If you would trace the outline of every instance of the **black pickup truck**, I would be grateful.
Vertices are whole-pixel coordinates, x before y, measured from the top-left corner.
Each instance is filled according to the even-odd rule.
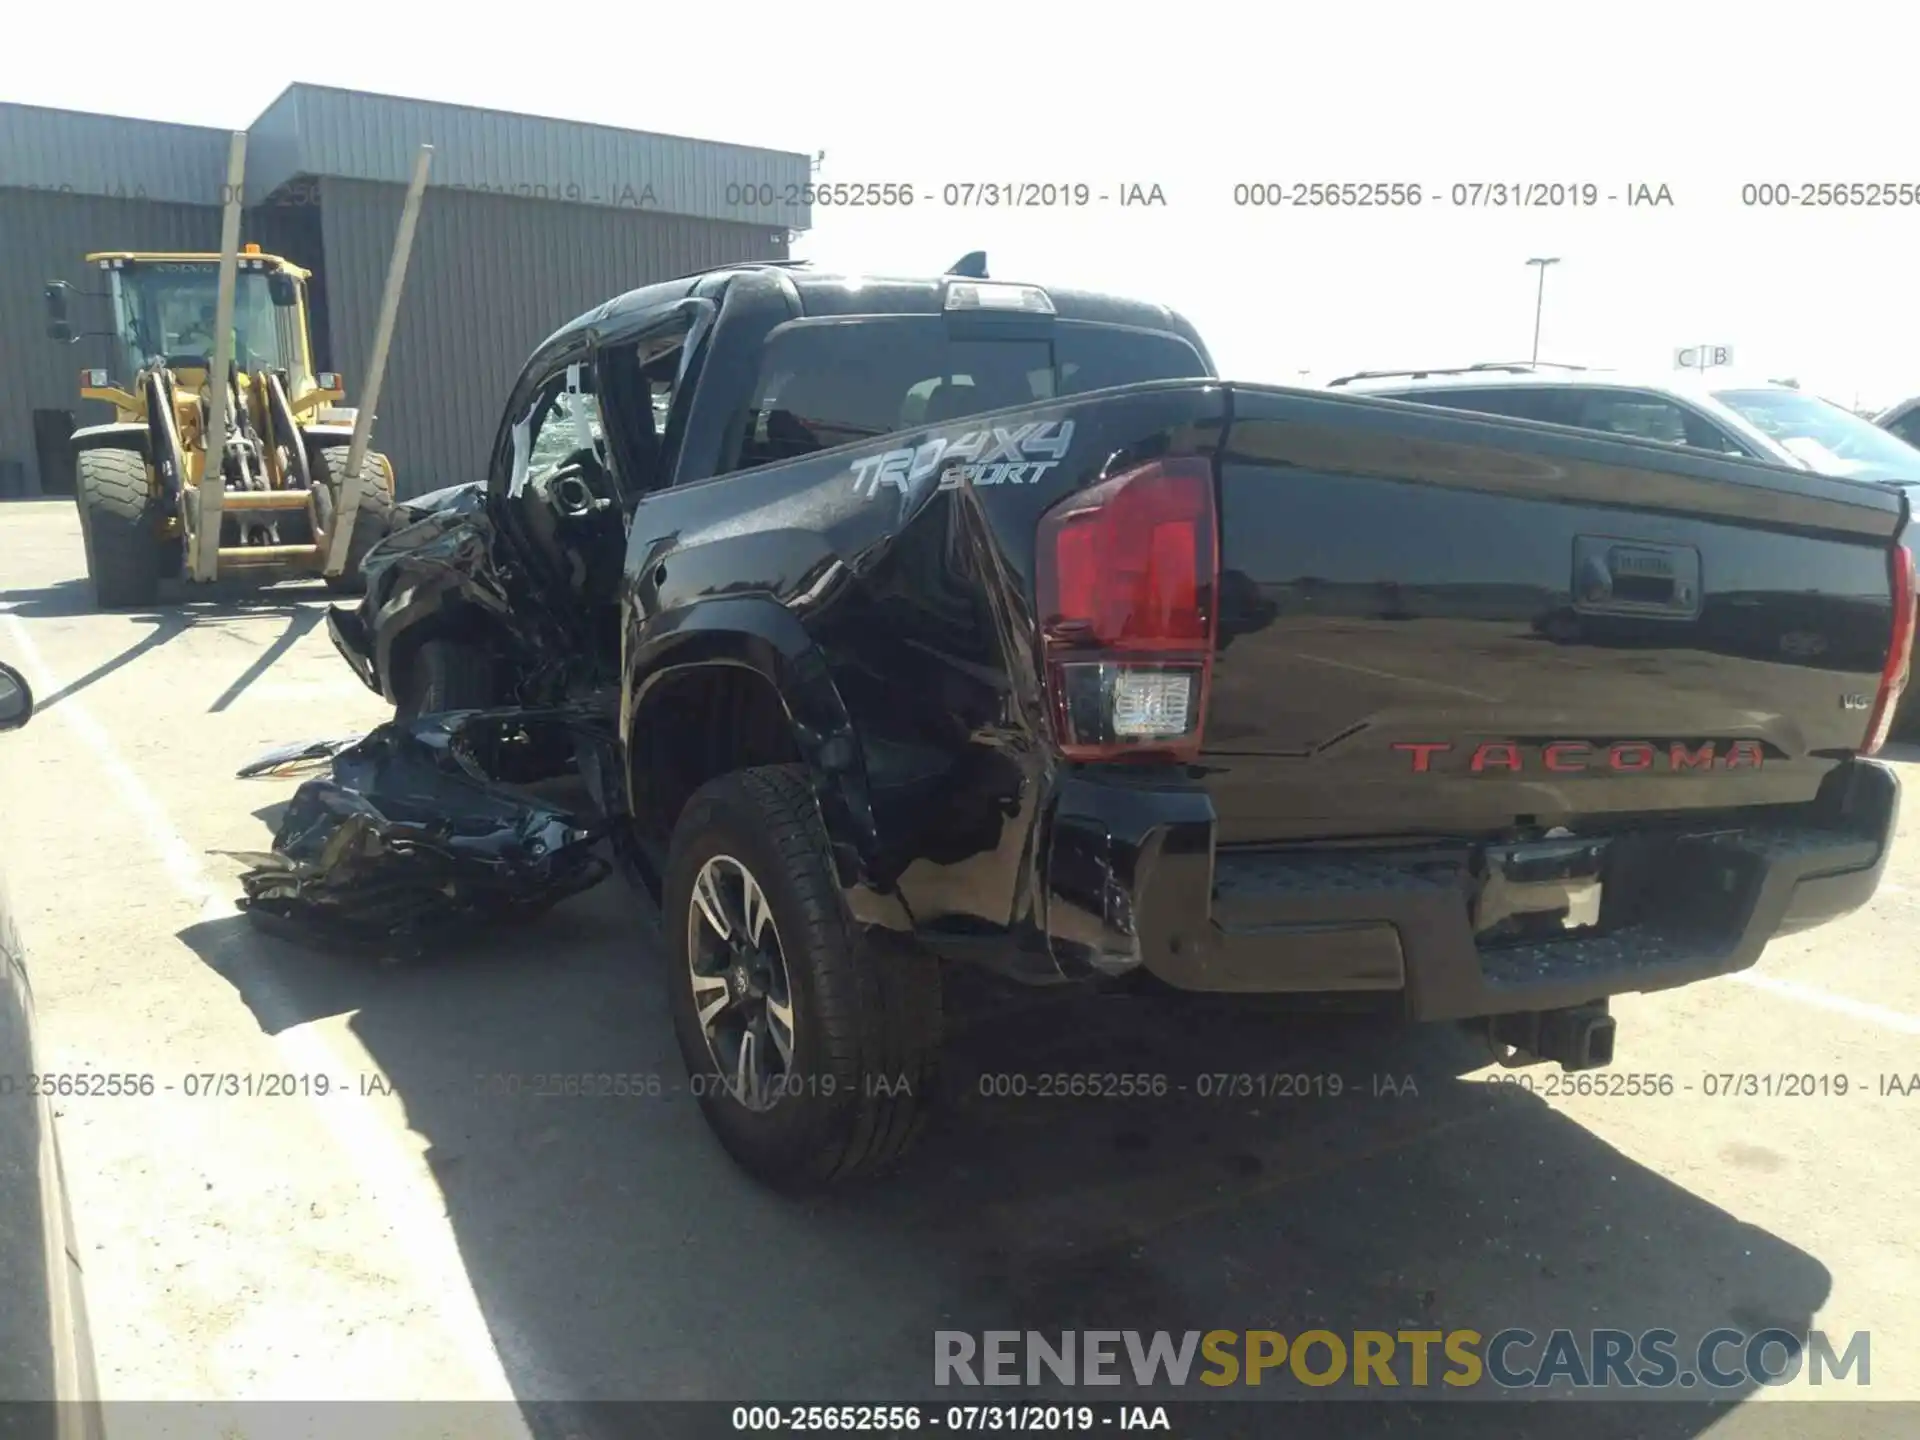
[[[1191,325],[1159,306],[956,274],[903,281],[746,264],[645,287],[582,315],[538,348],[510,396],[487,481],[429,496],[368,560],[369,595],[331,622],[341,653],[404,713],[601,698],[615,707],[627,808],[622,847],[662,905],[676,1029],[710,1121],[737,1161],[771,1180],[840,1177],[891,1159],[913,1132],[939,1044],[942,962],[966,959],[1034,984],[1110,979],[1196,991],[1371,994],[1416,1020],[1474,1020],[1510,1062],[1608,1063],[1611,994],[1671,987],[1750,966],[1770,938],[1850,912],[1874,893],[1894,828],[1898,782],[1874,755],[1906,680],[1915,599],[1900,492],[1630,439],[1328,393],[1221,382]]]

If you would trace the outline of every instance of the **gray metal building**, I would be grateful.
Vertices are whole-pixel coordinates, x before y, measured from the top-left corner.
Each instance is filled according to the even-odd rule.
[[[481,476],[501,403],[527,354],[556,327],[612,294],[655,280],[736,261],[786,258],[791,237],[811,222],[799,192],[811,175],[807,156],[296,83],[249,127],[243,239],[311,269],[316,366],[345,374],[349,403],[356,403],[404,191],[419,143],[436,147],[375,428],[375,445],[392,456],[403,496]],[[0,103],[0,497],[71,489],[70,430],[111,418],[105,406],[78,399],[78,371],[99,356],[98,341],[61,346],[45,339],[42,285],[58,277],[92,288],[80,258],[94,249],[216,250],[229,131]]]

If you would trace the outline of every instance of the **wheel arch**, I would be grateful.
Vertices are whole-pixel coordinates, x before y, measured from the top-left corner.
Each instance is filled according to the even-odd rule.
[[[144,460],[148,460],[150,446],[147,425],[143,422],[115,422],[79,428],[72,432],[71,443],[76,454],[103,449],[137,452]]]
[[[730,771],[771,764],[800,763],[809,774],[829,840],[835,872],[856,922],[909,931],[912,922],[895,887],[878,879],[879,842],[862,743],[823,652],[790,610],[767,597],[725,597],[693,605],[628,631],[622,688],[621,737],[628,805],[638,825],[658,840],[668,834],[686,801],[705,782]]]
[[[345,447],[351,443],[352,427],[348,426],[327,424],[310,424],[300,427],[300,432],[310,453],[322,450]]]
[[[350,449],[352,434],[351,427],[335,426],[305,426],[299,431],[310,464],[318,466],[322,456],[338,452],[343,455]],[[370,437],[365,457],[377,461],[389,482],[397,487],[397,473],[390,456],[377,448]]]
[[[455,587],[416,591],[403,610],[383,613],[376,628],[373,658],[383,697],[390,703],[400,703],[401,677],[409,671],[421,647],[430,640],[442,639],[479,644],[492,648],[505,634],[505,628],[482,607],[462,598]]]

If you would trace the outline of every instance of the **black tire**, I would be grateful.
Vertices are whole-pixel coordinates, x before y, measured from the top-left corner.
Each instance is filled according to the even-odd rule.
[[[421,715],[490,707],[498,702],[491,654],[476,644],[450,639],[430,639],[421,644],[414,654],[399,687],[396,718],[407,721]]]
[[[366,588],[360,565],[369,549],[391,532],[394,507],[392,468],[386,456],[370,451],[362,458],[362,482],[357,516],[349,545],[348,558],[340,576],[327,578],[328,588],[338,594],[359,594]],[[330,528],[346,476],[347,446],[319,448],[310,456],[315,487],[315,507],[323,528]]]
[[[87,570],[97,604],[103,608],[127,608],[151,605],[157,597],[166,541],[159,531],[159,516],[143,457],[135,451],[102,448],[82,451],[76,458],[76,501],[81,525]]]
[[[673,833],[663,898],[669,1004],[681,1051],[705,1118],[732,1159],[751,1176],[782,1190],[860,1178],[885,1169],[905,1153],[921,1129],[935,1086],[941,1038],[941,980],[936,960],[906,946],[881,952],[854,927],[845,912],[816,801],[800,766],[778,766],[737,771],[705,784],[689,801]],[[791,1022],[791,1058],[765,1109],[753,1109],[739,1099],[702,1026],[695,1000],[690,948],[695,935],[715,935],[693,918],[695,882],[716,857],[745,868],[764,892],[781,961]]]

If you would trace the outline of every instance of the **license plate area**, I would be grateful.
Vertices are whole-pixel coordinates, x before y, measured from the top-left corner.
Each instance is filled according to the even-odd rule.
[[[1600,928],[1606,865],[1611,841],[1605,838],[1567,838],[1487,846],[1481,853],[1470,918],[1478,944],[1529,943],[1596,932]]]
[[[1594,615],[1642,616],[1674,620],[1698,620],[1702,606],[1700,554],[1696,548],[1612,537],[1583,535],[1575,537],[1572,594],[1574,611]]]

